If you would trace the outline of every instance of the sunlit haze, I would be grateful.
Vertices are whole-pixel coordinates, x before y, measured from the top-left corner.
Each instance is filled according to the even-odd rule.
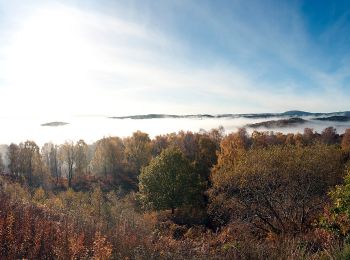
[[[0,0],[0,66],[1,116],[41,117],[50,118],[61,116],[92,115],[121,115],[155,113],[185,114],[200,113],[279,112],[291,109],[325,112],[347,110],[347,101],[350,96],[348,89],[350,75],[349,56],[349,15],[342,1],[317,3],[313,1],[216,1],[186,1],[10,1]]]

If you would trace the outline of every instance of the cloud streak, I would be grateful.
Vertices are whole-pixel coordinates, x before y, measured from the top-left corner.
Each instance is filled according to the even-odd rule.
[[[290,109],[302,109],[316,111],[347,110],[346,101],[350,96],[343,82],[350,75],[348,54],[345,52],[341,63],[334,60],[330,54],[324,52],[324,46],[309,33],[302,5],[288,2],[270,1],[263,4],[258,1],[238,1],[226,6],[224,1],[214,6],[213,2],[191,1],[174,3],[163,1],[153,11],[145,8],[150,3],[128,4],[105,1],[106,7],[92,5],[87,7],[77,1],[74,6],[66,2],[50,2],[44,5],[27,3],[27,11],[17,10],[15,6],[6,6],[5,1],[0,1],[0,10],[8,14],[0,26],[5,40],[0,40],[0,91],[5,98],[0,105],[1,111],[15,115],[62,115],[93,114],[118,115],[148,113],[233,113],[256,112],[279,112]],[[325,29],[323,35],[338,35],[345,24],[341,21]],[[335,64],[334,69],[329,71],[331,61]],[[174,15],[171,11],[183,11]]]

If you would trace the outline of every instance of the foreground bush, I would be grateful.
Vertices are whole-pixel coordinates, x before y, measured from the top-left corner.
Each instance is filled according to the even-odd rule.
[[[251,223],[251,229],[257,229],[266,235],[270,232],[277,234],[297,234],[305,232],[310,228],[312,223],[322,211],[330,188],[341,182],[344,169],[344,158],[342,150],[336,147],[318,144],[305,147],[287,146],[273,146],[266,148],[253,149],[246,151],[242,151],[240,155],[230,159],[222,160],[215,168],[212,175],[213,185],[211,192],[211,213],[215,221],[220,225],[236,219]]]
[[[80,193],[69,190],[58,195],[48,194],[40,188],[32,193],[16,184],[1,180],[0,187],[0,259],[20,259],[24,258],[35,259],[86,259],[94,258],[98,259],[145,258],[153,255],[150,232],[140,216],[131,209],[129,203],[117,200],[113,196],[104,194],[98,189],[89,194]]]

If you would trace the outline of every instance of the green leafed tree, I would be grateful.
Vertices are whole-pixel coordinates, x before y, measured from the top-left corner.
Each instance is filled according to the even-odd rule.
[[[145,206],[151,207],[157,210],[162,210],[171,209],[173,214],[175,209],[185,205],[194,205],[200,198],[200,177],[195,171],[190,163],[184,156],[180,150],[173,148],[167,148],[159,156],[153,159],[147,167],[143,168],[139,177],[139,181],[140,197]]]

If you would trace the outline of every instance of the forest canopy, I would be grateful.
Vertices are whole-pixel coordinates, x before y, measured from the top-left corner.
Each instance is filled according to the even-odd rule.
[[[335,128],[329,127],[318,133],[307,127],[303,133],[291,134],[253,131],[250,135],[244,128],[226,135],[223,128],[194,133],[182,131],[150,138],[147,133],[138,131],[126,138],[105,137],[89,145],[83,139],[76,142],[68,141],[60,145],[48,143],[40,147],[32,141],[8,145],[0,158],[0,255],[1,259],[26,258],[63,258],[144,259],[148,258],[203,259],[264,259],[297,258],[348,257],[348,244],[350,216],[349,176],[350,130],[346,130],[344,134],[338,134]]]

